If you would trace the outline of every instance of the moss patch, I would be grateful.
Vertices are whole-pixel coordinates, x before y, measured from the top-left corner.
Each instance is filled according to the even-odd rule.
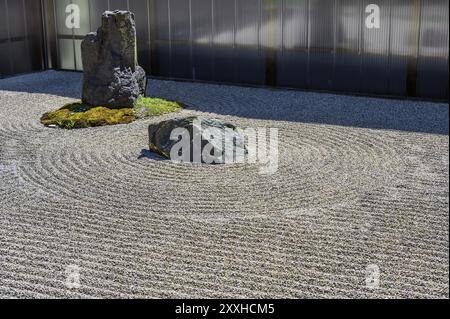
[[[179,103],[157,98],[152,98],[140,97],[137,101],[135,106],[133,110],[136,118],[143,118],[151,116],[156,116],[164,114],[176,112],[181,111],[182,107]]]
[[[93,107],[80,103],[73,103],[65,106],[58,110],[44,114],[41,119],[41,123],[47,126],[51,125],[55,125],[62,128],[69,129],[85,128],[89,127],[130,123],[135,119],[132,108],[115,109],[111,109],[104,107]]]
[[[130,123],[137,119],[142,118],[180,111],[183,107],[178,103],[155,98],[148,98],[142,97],[138,99],[135,108],[110,109],[102,106],[92,106],[78,102],[68,104],[57,110],[44,114],[41,119],[41,123],[47,126],[56,126],[67,129],[75,129],[109,125],[124,124]]]

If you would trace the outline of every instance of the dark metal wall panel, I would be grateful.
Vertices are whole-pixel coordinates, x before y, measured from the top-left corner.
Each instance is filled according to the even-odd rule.
[[[282,11],[281,24],[282,32],[281,36],[282,50],[277,53],[277,84],[282,86],[304,88],[308,87],[308,58],[309,54],[308,45],[309,34],[308,30],[309,24],[309,11],[308,13],[309,4],[309,0],[284,0],[282,3]]]
[[[7,0],[8,13],[9,31],[10,38],[15,38],[22,37],[26,35],[26,23],[24,14],[25,10],[24,3],[22,0]]]
[[[127,10],[129,9],[129,5],[128,0],[109,0],[109,10]]]
[[[258,84],[262,85],[265,81],[265,64],[264,57],[260,48],[260,32],[261,28],[262,0],[236,0],[235,13],[236,18],[235,41],[235,56],[239,58],[236,59],[236,76],[235,81],[239,83]]]
[[[44,44],[44,64],[45,68],[58,68],[58,43],[56,27],[56,13],[54,1],[58,0],[41,0],[42,12],[42,20]]]
[[[29,53],[30,70],[39,70],[44,68],[44,47],[43,26],[43,22],[41,18],[42,14],[42,9],[40,1],[32,0],[24,0],[25,8],[25,18],[27,22],[28,46]]]
[[[359,78],[361,82],[360,92],[379,94],[389,94],[389,88],[390,48],[392,44],[391,35],[392,35],[391,24],[391,16],[396,17],[391,7],[396,6],[397,0],[378,0],[377,4],[380,8],[380,28],[369,29],[366,25],[366,19],[367,15],[365,11],[366,7],[374,2],[370,0],[364,0],[362,2],[360,18],[361,16],[361,48],[362,52],[361,63],[361,70]],[[404,34],[396,34],[397,37],[403,38]]]
[[[40,5],[40,0],[0,0],[0,76],[29,72],[30,71],[43,69],[42,30],[42,25]]]
[[[309,24],[308,28],[309,32],[309,45],[308,43],[309,57],[308,88],[324,90],[332,90],[333,86],[333,74],[335,31],[335,1],[325,0],[309,0]]]
[[[169,4],[168,0],[150,0],[149,5],[151,41],[151,66],[152,74],[156,76],[169,77],[171,76],[170,68],[171,54],[170,31]]]
[[[12,65],[10,58],[11,54],[10,55],[11,46],[9,43],[5,42],[0,42],[0,77],[13,74]]]
[[[152,17],[152,23],[153,21],[152,30],[153,28],[156,36],[152,40],[159,41],[163,40],[170,41],[170,30],[169,7],[169,0],[152,0],[153,5],[151,9],[153,14]]]
[[[8,9],[7,2],[4,0],[0,2],[0,76],[4,75],[8,75],[13,73],[11,57],[11,48],[9,32],[8,13]]]
[[[170,76],[174,78],[180,78],[191,79],[192,75],[191,40],[190,42],[191,28],[190,0],[168,0],[169,6],[169,11],[171,51],[170,63],[171,67],[171,71]]]
[[[256,82],[256,84],[263,84],[271,86],[279,85],[278,82],[278,74],[280,55],[282,51],[283,37],[283,2],[275,0],[261,0],[259,5],[260,5],[261,14],[259,30],[259,41],[260,57],[258,79],[261,82]]]
[[[170,29],[171,37],[171,41],[176,45],[182,42],[184,44],[190,40],[190,34],[191,30],[190,23],[190,0],[168,0],[169,4]]]
[[[28,42],[25,40],[23,41],[13,41],[11,44],[11,52],[13,57],[12,62],[13,69],[15,74],[25,73],[31,71],[31,57],[28,46]]]
[[[385,73],[389,75],[389,89],[388,94],[404,96],[409,95],[416,95],[415,88],[417,58],[419,27],[420,29],[420,0],[397,0],[392,2],[391,9],[390,48],[390,69]]]
[[[449,0],[431,0],[426,2],[422,2],[420,26],[419,47],[419,53],[417,71],[418,76],[417,81],[417,95],[423,97],[436,97],[434,98],[444,97],[448,98],[449,94],[449,67],[448,63],[449,33]]]
[[[442,0],[206,0],[57,0],[55,5],[58,48],[59,67],[81,69],[79,44],[86,30],[95,30],[100,24],[101,13],[107,9],[129,9],[135,13],[137,29],[139,62],[150,73],[155,76],[224,82],[290,87],[389,95],[448,98],[448,0]],[[78,3],[82,9],[83,29],[69,30],[61,26],[65,20],[66,14],[62,8],[69,3]],[[366,8],[371,3],[380,7],[380,28],[368,28],[365,23],[368,15]],[[12,0],[0,0],[0,6],[7,4]],[[8,63],[2,61],[2,68],[8,68]],[[13,50],[10,45],[5,50]]]
[[[236,3],[235,0],[226,1],[218,0],[213,0],[213,44],[214,48],[213,55],[214,59],[213,66],[213,77],[214,81],[225,82],[234,82],[236,78],[236,65],[235,60],[236,56],[235,47],[235,32],[236,24],[235,7]]]
[[[89,12],[91,31],[94,32],[100,27],[102,14],[105,11],[109,9],[109,0],[90,0],[89,3]]]
[[[236,45],[242,47],[248,47],[253,49],[257,49],[259,44],[259,34],[261,14],[261,0],[236,0],[236,32],[235,37]]]
[[[9,29],[8,23],[8,19],[7,5],[6,1],[2,0],[4,1],[0,1],[0,40],[5,40],[9,38],[9,32],[8,27]]]
[[[346,92],[360,92],[361,63],[362,56],[361,43],[362,21],[361,17],[362,5],[361,1],[357,0],[336,0],[336,12],[335,51],[333,77],[333,89]]]
[[[192,78],[195,80],[213,81],[213,59],[212,38],[213,20],[212,15],[213,5],[211,0],[191,0],[191,26],[192,36],[191,34],[192,42],[192,65],[193,71]]]
[[[151,73],[150,56],[150,41],[149,18],[149,0],[129,0],[129,10],[133,12],[135,16],[137,36],[137,40],[138,58],[140,64],[144,69],[147,73]]]

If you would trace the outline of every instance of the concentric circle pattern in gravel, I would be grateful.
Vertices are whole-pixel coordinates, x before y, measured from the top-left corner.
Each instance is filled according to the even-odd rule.
[[[123,125],[70,131],[44,128],[38,121],[42,114],[76,98],[80,93],[81,74],[49,71],[0,80],[0,297],[193,298],[225,297],[230,298],[288,298],[413,297],[424,298],[449,297],[448,104],[390,100],[322,94],[152,80],[147,88],[150,95],[174,99],[192,106],[181,115],[201,115],[223,119],[241,127],[279,128],[279,169],[274,175],[264,175],[257,164],[241,164],[217,166],[175,164],[146,152],[148,124],[180,115],[170,115]],[[380,287],[370,288],[366,283],[366,268],[375,264],[380,270]],[[74,265],[80,268],[80,287],[71,289],[67,285],[67,268]]]

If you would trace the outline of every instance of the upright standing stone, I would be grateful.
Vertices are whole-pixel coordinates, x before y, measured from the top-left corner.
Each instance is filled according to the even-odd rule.
[[[134,14],[127,11],[117,11],[106,11],[102,16],[102,25],[97,32],[89,33],[83,41],[81,45],[83,63],[84,75],[82,98],[83,102],[91,105],[108,107],[113,108],[132,107],[140,95],[145,95],[146,81],[146,73],[137,63],[136,29],[134,19]]]

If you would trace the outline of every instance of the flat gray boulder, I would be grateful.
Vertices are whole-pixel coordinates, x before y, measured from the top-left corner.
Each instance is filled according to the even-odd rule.
[[[83,63],[84,75],[82,98],[83,103],[98,106],[103,106],[113,108],[132,107],[135,103],[138,97],[145,94],[146,84],[146,75],[144,70],[138,65],[137,60],[136,29],[134,19],[134,14],[128,11],[117,11],[106,11],[102,16],[102,25],[97,32],[89,33],[82,42],[81,46]]]
[[[184,118],[178,118],[150,125],[149,128],[149,150],[167,158],[179,162],[184,162],[214,164],[221,164],[238,162],[242,162],[247,151],[245,145],[244,137],[242,136],[234,125],[215,119],[210,119],[198,117],[188,117]]]

